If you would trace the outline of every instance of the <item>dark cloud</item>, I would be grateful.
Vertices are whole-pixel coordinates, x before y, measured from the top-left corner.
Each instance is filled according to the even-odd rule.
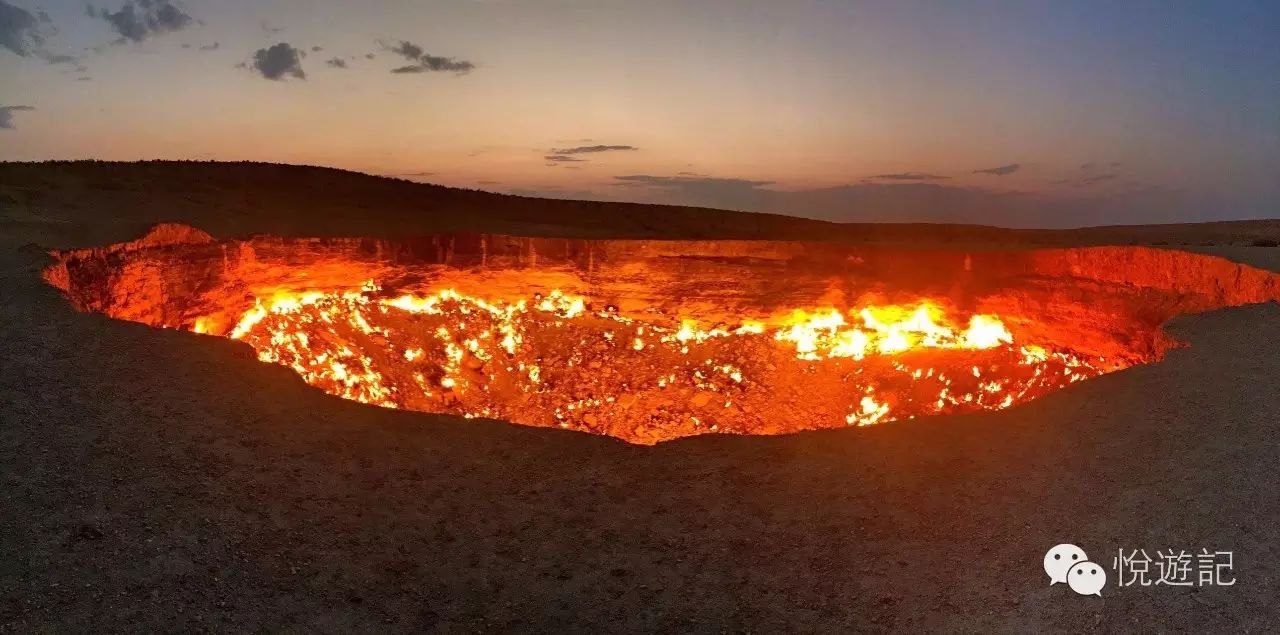
[[[34,56],[51,64],[70,64],[79,63],[75,56],[53,53],[44,47],[45,38],[56,32],[47,13],[40,11],[35,14],[21,8],[0,0],[0,47],[8,50],[19,56],[26,57]]]
[[[213,42],[212,44],[200,46],[198,50],[206,51],[210,51],[217,50],[221,47],[219,42]]]
[[[370,59],[371,60],[376,58],[376,54],[372,53],[367,53],[365,56],[366,59]]]
[[[336,57],[330,59],[325,62],[328,66],[336,68],[348,68],[347,62],[342,58]]]
[[[426,52],[419,46],[407,41],[402,41],[394,46],[388,46],[387,49],[404,57],[409,60],[417,60]]]
[[[617,151],[634,151],[639,149],[634,146],[628,145],[589,145],[583,146],[550,149],[543,158],[547,161],[547,166],[552,167],[566,163],[586,162],[586,159],[581,158],[577,155]]]
[[[112,12],[106,9],[97,9],[92,6],[87,6],[87,13],[91,16],[105,20],[120,37],[120,41],[141,42],[153,36],[180,30],[192,24],[194,20],[187,14],[169,0],[127,0],[118,11]]]
[[[901,173],[895,173],[875,175],[866,178],[870,180],[916,181],[921,181],[944,180],[950,177],[926,173],[914,172],[903,172]]]
[[[311,49],[312,52],[319,52],[323,50],[324,49],[320,46],[312,46]]]
[[[543,157],[549,167],[561,163],[582,162],[585,160],[572,156],[561,154],[550,154]]]
[[[252,67],[261,73],[263,77],[272,80],[280,80],[291,77],[305,80],[306,76],[301,64],[301,60],[306,54],[287,43],[281,42],[268,48],[260,49],[254,54]]]
[[[14,129],[12,113],[22,111],[29,111],[36,110],[32,107],[23,105],[18,105],[14,106],[0,106],[0,129]]]
[[[390,72],[401,74],[435,72],[453,72],[459,74],[465,74],[476,68],[472,62],[465,60],[460,60],[450,57],[436,56],[425,52],[423,48],[413,43],[403,40],[393,46],[384,44],[384,48],[408,60],[411,64],[394,68]]]
[[[390,72],[399,74],[414,73],[437,72],[443,71],[464,74],[473,69],[474,65],[469,61],[433,56],[424,56],[419,63],[393,68]]]
[[[611,151],[631,151],[638,150],[637,147],[629,145],[593,145],[589,146],[580,146],[576,147],[550,150],[552,153],[562,155],[608,152]]]
[[[42,20],[35,15],[21,8],[0,0],[0,45],[18,55],[25,57],[37,53],[43,45],[44,37],[42,30]]]
[[[1018,171],[1021,167],[1021,164],[1015,163],[1002,166],[984,169],[973,170],[973,174],[988,174],[998,176],[1003,176],[1011,174]]]

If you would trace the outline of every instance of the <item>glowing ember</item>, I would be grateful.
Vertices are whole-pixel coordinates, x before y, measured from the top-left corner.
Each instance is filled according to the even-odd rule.
[[[626,317],[611,307],[596,310],[586,300],[553,290],[516,302],[488,301],[446,289],[427,295],[388,295],[371,283],[360,291],[290,293],[259,301],[226,335],[253,345],[261,360],[291,367],[310,384],[340,397],[385,407],[493,418],[525,424],[579,429],[645,444],[706,432],[769,434],[842,425],[867,425],[934,414],[1003,409],[1126,365],[1015,340],[999,316],[976,314],[954,322],[937,301],[922,300],[913,304],[795,311],[780,318],[707,325],[656,314]],[[207,330],[203,318],[192,328]]]

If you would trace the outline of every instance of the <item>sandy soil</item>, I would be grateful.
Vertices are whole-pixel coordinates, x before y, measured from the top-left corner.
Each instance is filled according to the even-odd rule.
[[[1193,344],[1160,363],[1107,375],[1010,411],[778,437],[699,437],[647,448],[583,434],[378,409],[325,396],[283,368],[258,364],[243,344],[77,313],[36,275],[46,256],[32,244],[100,234],[74,225],[12,222],[0,245],[0,631],[239,631],[602,630],[1265,631],[1280,623],[1280,518],[1277,378],[1280,374],[1280,305],[1256,306],[1178,320],[1173,331]],[[1234,550],[1238,583],[1230,588],[1117,587],[1111,582],[1098,599],[1048,585],[1040,563],[1046,548],[1072,541],[1108,567],[1117,548]],[[1280,269],[1280,249],[1253,249],[1252,263]]]

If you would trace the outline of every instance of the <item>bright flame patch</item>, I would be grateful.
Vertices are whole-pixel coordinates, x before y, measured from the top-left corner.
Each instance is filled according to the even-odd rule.
[[[500,419],[524,424],[568,428],[615,436],[634,443],[651,443],[702,433],[773,434],[844,425],[867,425],[927,415],[1008,408],[1082,380],[1121,368],[1121,364],[1016,340],[997,315],[974,314],[955,321],[935,302],[794,311],[782,318],[713,325],[659,316],[628,317],[611,308],[593,309],[586,299],[554,290],[512,303],[488,300],[445,289],[426,295],[385,295],[372,282],[359,291],[290,293],[259,300],[226,335],[254,346],[261,361],[289,366],[309,384],[344,398],[385,407]],[[203,318],[192,328],[207,329]]]

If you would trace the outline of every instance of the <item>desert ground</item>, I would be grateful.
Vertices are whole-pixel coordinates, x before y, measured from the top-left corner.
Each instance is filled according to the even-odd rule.
[[[547,203],[440,188],[402,205],[405,183],[387,182],[386,204],[361,193],[379,180],[251,165],[201,172],[198,165],[8,164],[0,170],[0,631],[676,631],[1269,631],[1280,621],[1280,395],[1280,305],[1256,305],[1176,319],[1169,330],[1190,344],[1161,361],[1100,377],[1008,411],[774,437],[702,436],[647,447],[585,434],[382,409],[328,397],[282,367],[261,364],[239,343],[76,312],[39,274],[49,250],[135,239],[151,222],[186,222],[222,237],[267,232],[283,235],[380,235],[473,227],[540,235],[799,237],[878,241],[912,239],[907,228],[847,227],[674,208]],[[1045,232],[927,226],[914,229],[919,241],[1031,244],[1150,244],[1209,253],[1280,272],[1279,222],[1257,222]],[[1040,561],[1049,546],[1075,542],[1109,570],[1116,548],[1233,550],[1236,585],[1203,587],[1105,587],[1101,598],[1081,596],[1047,581]],[[309,205],[310,180],[333,183],[336,193]]]

